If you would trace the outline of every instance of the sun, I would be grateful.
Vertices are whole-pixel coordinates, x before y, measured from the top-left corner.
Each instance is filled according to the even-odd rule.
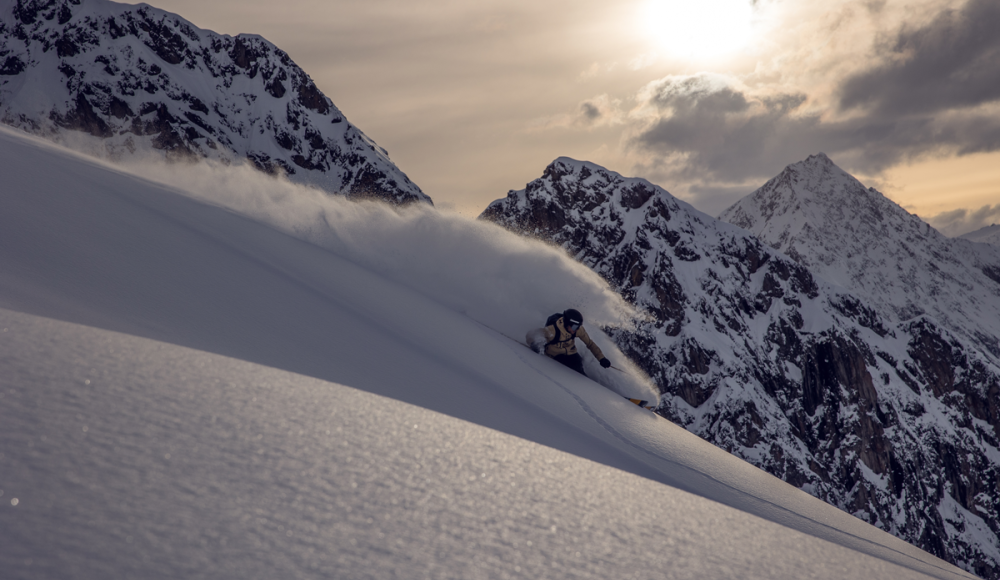
[[[752,0],[646,0],[641,18],[643,27],[657,49],[674,57],[695,60],[715,59],[735,54],[748,45],[751,37],[753,16]]]

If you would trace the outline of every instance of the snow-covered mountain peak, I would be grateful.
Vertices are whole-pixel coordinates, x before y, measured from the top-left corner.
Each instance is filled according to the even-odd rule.
[[[787,166],[778,177],[779,180],[783,177],[796,186],[792,192],[806,200],[814,201],[814,194],[817,190],[816,186],[824,182],[837,182],[843,184],[849,183],[854,179],[839,167],[823,152],[808,156],[805,160]]]
[[[606,255],[609,247],[631,242],[638,233],[639,228],[650,220],[675,223],[674,227],[693,236],[695,231],[725,229],[732,227],[699,211],[687,203],[676,198],[663,188],[641,178],[624,176],[594,163],[560,156],[545,168],[541,177],[527,184],[523,190],[508,192],[507,198],[497,200],[490,204],[480,217],[498,223],[527,235],[547,239],[557,235],[568,235],[583,228],[593,232],[584,245],[589,248],[585,254],[599,260]],[[590,265],[581,253],[577,258]]]
[[[810,256],[796,254],[795,245],[789,242],[799,235],[824,238],[829,241],[830,250],[841,247],[845,238],[852,238],[865,244],[870,238],[884,237],[890,228],[897,231],[907,230],[919,236],[935,236],[928,226],[886,198],[874,188],[866,188],[862,183],[838,166],[826,154],[820,153],[789,166],[759,189],[724,212],[719,218],[744,228],[760,236],[777,249],[786,251],[807,265],[811,265]],[[821,260],[830,260],[816,256]]]
[[[676,207],[677,200],[664,189],[641,178],[627,178],[592,162],[576,160],[568,157],[559,157],[546,167],[541,178],[530,183],[526,187],[534,192],[543,190],[561,197],[587,196],[594,191],[600,191],[603,195],[591,199],[598,206],[611,199],[613,205],[626,211],[638,209],[654,198],[659,199],[672,207]],[[584,207],[592,209],[597,206],[584,203]]]
[[[117,160],[154,154],[172,159],[213,159],[227,164],[247,161],[265,172],[285,175],[290,179],[354,197],[374,197],[395,203],[431,200],[389,160],[388,153],[350,123],[288,54],[256,34],[241,34],[234,37],[200,29],[177,15],[144,4],[130,5],[101,0],[6,0],[0,3],[0,122]]]
[[[987,246],[967,250],[966,242],[947,238],[873,188],[867,188],[820,153],[790,166],[750,195],[723,212],[720,219],[745,228],[772,247],[783,252],[822,277],[863,297],[890,320],[905,321],[921,315],[931,316],[959,335],[981,343],[983,336],[995,336],[1000,324],[999,252]],[[996,353],[995,339],[987,339]]]
[[[815,173],[819,172],[832,174],[836,173],[840,173],[850,177],[849,175],[840,168],[823,152],[820,152],[809,156],[804,160],[790,165],[789,168],[794,169],[800,172],[811,173]]]

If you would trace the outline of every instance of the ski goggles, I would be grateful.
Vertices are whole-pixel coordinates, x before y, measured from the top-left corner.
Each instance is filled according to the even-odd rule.
[[[576,330],[580,327],[582,323],[579,321],[568,321],[566,328],[571,331],[575,331]]]

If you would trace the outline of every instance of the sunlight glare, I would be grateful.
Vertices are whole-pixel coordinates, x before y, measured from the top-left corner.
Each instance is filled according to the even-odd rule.
[[[727,56],[735,53],[747,45],[750,39],[753,12],[750,0],[647,0],[642,15],[644,28],[658,49],[672,56],[698,60]]]

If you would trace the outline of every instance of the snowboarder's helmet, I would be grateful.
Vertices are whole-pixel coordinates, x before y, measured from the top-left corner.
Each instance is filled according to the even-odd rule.
[[[582,325],[583,319],[582,314],[578,310],[572,309],[568,309],[563,313],[564,323],[567,326],[578,326]]]

